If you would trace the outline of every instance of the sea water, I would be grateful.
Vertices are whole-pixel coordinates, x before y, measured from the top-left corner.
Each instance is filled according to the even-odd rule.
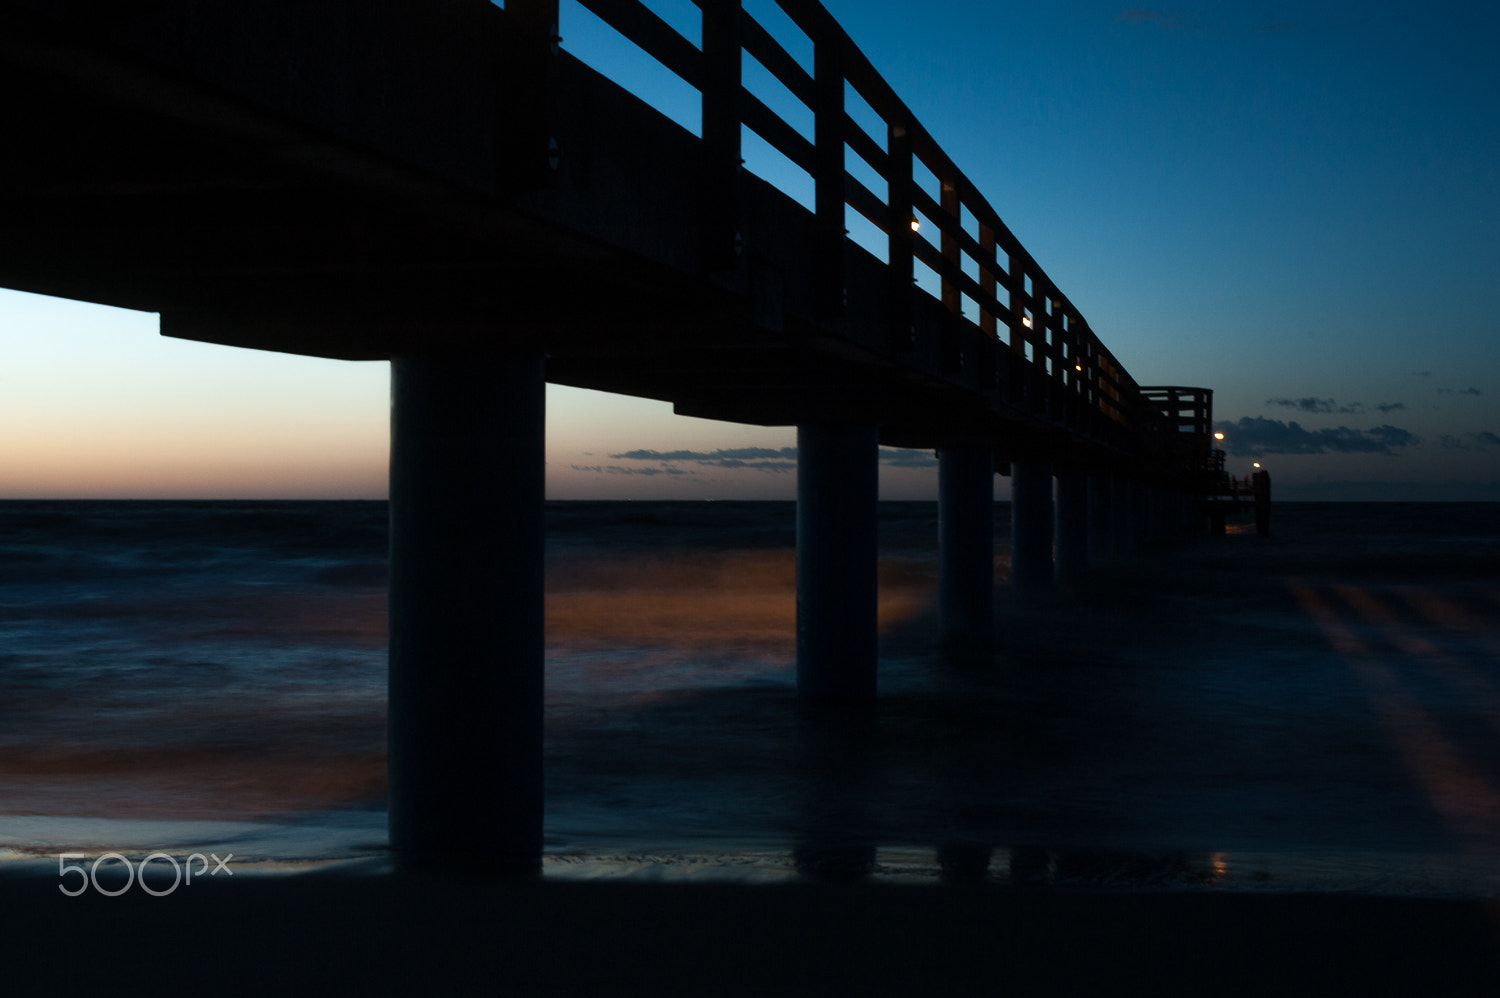
[[[862,876],[1130,886],[1302,889],[1493,895],[1500,889],[1500,550],[1491,505],[1280,504],[1269,540],[1237,524],[1228,538],[1201,537],[1101,567],[1085,587],[1022,606],[1008,595],[1007,505],[996,504],[997,640],[993,655],[953,657],[936,642],[937,510],[931,502],[880,504],[880,702],[871,714],[828,717],[795,700],[795,506],[776,502],[574,502],[547,504],[546,870],[550,876],[733,877]],[[0,859],[55,863],[54,853],[233,852],[238,868],[295,869],[314,861],[385,863],[386,506],[375,502],[19,502],[0,502]]]

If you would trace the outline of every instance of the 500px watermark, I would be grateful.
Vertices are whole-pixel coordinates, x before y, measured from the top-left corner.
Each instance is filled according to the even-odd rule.
[[[77,886],[70,889],[69,884],[61,883],[57,887],[64,894],[73,898],[82,894],[91,886],[100,894],[111,897],[123,894],[136,884],[149,895],[160,897],[170,895],[181,885],[191,885],[195,874],[194,861],[202,863],[196,874],[201,878],[206,873],[211,877],[221,872],[234,876],[228,865],[234,854],[228,853],[222,860],[215,854],[192,853],[181,865],[176,858],[163,852],[154,852],[141,859],[138,865],[132,865],[131,860],[119,852],[107,852],[95,858],[90,866],[69,863],[68,860],[86,860],[87,856],[82,853],[59,854],[59,878],[65,880],[72,873],[80,874]],[[125,880],[123,885],[109,890],[99,882],[100,865],[114,859],[124,869]],[[163,888],[152,887],[146,880],[147,867],[154,861],[164,861],[157,866],[169,864],[174,872],[174,878],[170,886]],[[210,858],[215,866],[209,870]]]

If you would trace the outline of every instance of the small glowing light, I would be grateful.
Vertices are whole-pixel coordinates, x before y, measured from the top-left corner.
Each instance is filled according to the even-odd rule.
[[[1032,324],[1031,318],[1028,316],[1023,316],[1022,321],[1023,325],[1028,328],[1031,328]]]
[[[1261,464],[1258,462],[1253,462],[1253,467],[1257,469],[1261,468]]]
[[[1222,441],[1224,438],[1224,433],[1220,432],[1214,432],[1214,439]]]
[[[1080,363],[1075,365],[1075,370],[1079,372],[1083,372],[1083,367]]]
[[[920,228],[920,220],[914,215],[911,220],[911,230],[916,233]]]

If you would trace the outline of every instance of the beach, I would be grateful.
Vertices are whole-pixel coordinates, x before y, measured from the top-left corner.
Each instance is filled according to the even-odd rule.
[[[4,956],[7,994],[361,994],[636,995],[1021,994],[1488,995],[1500,978],[1500,908],[1489,902],[1320,895],[873,886],[530,882],[324,875],[214,883],[164,897],[64,898],[49,881],[4,879]]]
[[[935,511],[930,504],[882,504],[881,704],[860,720],[814,717],[795,704],[790,504],[549,504],[548,813],[543,874],[523,882],[488,877],[480,842],[468,867],[436,878],[395,872],[383,848],[383,539],[380,504],[89,505],[0,503],[6,562],[0,790],[0,909],[14,993],[325,990],[337,983],[390,994],[436,985],[455,993],[988,993],[1002,987],[1081,994],[1145,983],[1175,993],[1324,993],[1352,979],[1366,993],[1493,993],[1500,889],[1500,553],[1491,504],[1280,504],[1266,539],[1246,523],[1096,567],[1085,584],[1024,606],[1008,600],[1005,504],[996,504],[997,633],[994,655],[954,660],[934,640]],[[155,897],[136,884],[116,897],[61,893],[57,855],[142,857],[234,853],[228,873]]]

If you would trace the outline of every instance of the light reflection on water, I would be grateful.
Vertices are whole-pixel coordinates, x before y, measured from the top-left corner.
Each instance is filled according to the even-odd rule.
[[[953,858],[931,847],[883,846],[870,850],[867,862],[819,870],[794,851],[745,849],[732,853],[555,854],[544,857],[543,877],[562,880],[637,880],[657,882],[700,882],[783,883],[804,880],[858,880],[871,883],[956,884],[997,887],[1123,890],[1220,890],[1301,893],[1307,892],[1440,897],[1493,897],[1500,893],[1500,864],[1492,859],[1439,858],[1424,854],[1348,853],[1304,854],[1264,853],[1135,853],[1110,850],[1051,850],[1034,847],[967,847]]]
[[[631,511],[570,509],[549,555],[547,876],[714,877],[858,876],[1034,885],[1496,894],[1500,836],[1500,694],[1494,543],[1467,529],[1465,544],[1434,562],[1427,535],[1394,544],[1386,535],[1402,518],[1367,509],[1350,518],[1282,517],[1270,544],[1245,534],[1100,573],[1103,584],[1022,610],[1000,603],[999,652],[978,669],[944,661],[933,639],[933,513],[913,507],[887,520],[881,575],[881,704],[855,739],[820,734],[797,709],[794,693],[794,568],[784,510],[717,510],[632,507]],[[293,864],[343,848],[380,863],[384,829],[384,603],[378,537],[366,523],[334,543],[310,519],[297,520],[307,537],[275,547],[286,511],[273,509],[201,560],[180,540],[168,565],[151,560],[152,536],[60,532],[65,550],[35,582],[0,567],[6,613],[0,665],[0,848],[80,841],[101,849],[118,842],[8,823],[19,814],[186,819],[229,816],[296,829],[302,838],[217,832],[249,854]],[[83,585],[91,550],[108,544],[102,580]],[[351,840],[311,815],[346,814],[360,832]]]

